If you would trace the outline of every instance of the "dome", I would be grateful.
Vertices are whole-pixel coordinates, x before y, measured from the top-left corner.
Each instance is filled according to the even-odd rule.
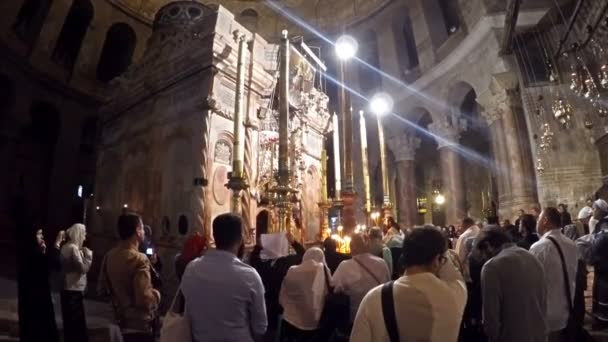
[[[154,20],[154,30],[157,30],[165,28],[174,28],[178,27],[181,28],[193,25],[203,20],[204,14],[207,11],[211,11],[212,9],[200,3],[191,1],[176,1],[168,4],[158,10]]]

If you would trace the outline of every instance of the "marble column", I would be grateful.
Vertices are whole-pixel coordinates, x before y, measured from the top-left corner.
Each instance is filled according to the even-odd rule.
[[[440,137],[437,141],[439,153],[442,185],[442,192],[445,197],[446,224],[457,224],[466,214],[465,209],[465,195],[463,183],[463,177],[460,160],[460,156],[456,148],[458,146],[460,135],[460,130],[445,122],[432,123],[429,128],[432,133]]]
[[[500,180],[499,193],[499,215],[507,217],[512,216],[515,211],[520,208],[528,209],[537,203],[534,176],[528,164],[531,160],[531,150],[519,142],[527,132],[522,130],[518,122],[517,115],[522,114],[517,111],[521,106],[521,99],[518,92],[518,83],[516,74],[507,72],[493,75],[493,79],[489,89],[479,95],[476,101],[483,106],[484,115],[489,121],[492,135],[491,139],[495,140],[496,152],[495,156],[497,165],[496,170]]]
[[[389,147],[395,157],[396,167],[396,189],[395,198],[397,203],[398,213],[398,219],[402,226],[410,228],[417,224],[417,204],[416,199],[417,193],[416,189],[415,166],[415,150],[420,146],[420,140],[414,136],[405,134],[393,137],[388,140]]]

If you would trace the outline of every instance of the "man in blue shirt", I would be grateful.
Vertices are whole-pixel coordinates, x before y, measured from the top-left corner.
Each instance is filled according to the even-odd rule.
[[[216,249],[208,252],[203,256],[191,262],[188,266],[183,276],[181,288],[185,297],[186,307],[186,314],[191,323],[194,342],[211,342],[215,341],[230,342],[246,342],[261,341],[267,327],[267,319],[264,298],[264,288],[260,277],[254,268],[240,261],[237,257],[239,250],[243,243],[242,233],[243,225],[242,219],[238,216],[233,214],[222,214],[214,219],[212,226]]]

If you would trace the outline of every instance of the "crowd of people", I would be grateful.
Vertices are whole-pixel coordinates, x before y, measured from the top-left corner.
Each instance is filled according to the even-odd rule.
[[[608,204],[600,199],[582,208],[573,222],[566,206],[544,208],[528,214],[522,209],[514,224],[491,217],[483,224],[466,217],[455,227],[441,228],[430,225],[402,230],[390,216],[386,220],[384,229],[377,227],[351,235],[349,255],[337,252],[336,241],[330,238],[307,249],[288,232],[284,235],[292,254],[276,255],[259,241],[249,254],[245,255],[242,218],[233,214],[221,214],[213,220],[212,229],[215,246],[211,248],[203,235],[196,233],[191,236],[175,259],[176,277],[181,280],[176,296],[182,304],[174,307],[188,321],[193,341],[278,341],[282,342],[329,341],[531,341],[584,341],[590,338],[583,328],[588,265],[594,269],[592,317],[593,329],[605,329],[608,324]],[[160,263],[151,239],[151,231],[136,213],[124,213],[118,220],[117,228],[120,242],[102,257],[97,292],[110,300],[124,342],[153,342],[159,330],[159,307],[161,300]],[[32,240],[22,266],[42,269],[35,279],[24,280],[48,283],[49,270],[61,270],[61,302],[65,341],[87,342],[88,338],[83,296],[94,254],[86,246],[85,225],[76,224],[57,236],[55,245],[47,249],[40,230]],[[36,289],[19,285],[21,341],[59,341],[50,297]],[[19,273],[24,277],[35,273],[28,270]]]

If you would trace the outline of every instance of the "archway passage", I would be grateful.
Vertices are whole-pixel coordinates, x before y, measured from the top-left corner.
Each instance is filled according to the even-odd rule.
[[[463,149],[474,154],[474,158],[468,157],[467,155],[461,156],[461,167],[464,171],[462,180],[463,184],[465,202],[464,209],[468,216],[478,219],[482,219],[495,210],[497,196],[496,189],[494,159],[492,149],[490,131],[486,121],[481,117],[478,105],[476,101],[477,94],[470,86],[459,107],[459,120],[464,121],[466,129],[461,134],[460,143]]]
[[[415,169],[416,201],[418,213],[416,223],[420,225],[427,223],[431,223],[440,225],[445,223],[445,205],[435,203],[435,197],[443,191],[443,186],[439,161],[438,145],[434,137],[431,135],[422,131],[423,130],[428,131],[430,125],[433,121],[429,112],[423,109],[418,109],[416,115],[420,119],[416,122],[422,130],[416,132],[416,136],[419,140],[420,144],[415,154]]]
[[[102,51],[97,69],[97,79],[102,82],[107,82],[120,75],[128,68],[131,63],[137,40],[134,30],[127,23],[118,23],[111,26],[106,35],[106,39]]]

